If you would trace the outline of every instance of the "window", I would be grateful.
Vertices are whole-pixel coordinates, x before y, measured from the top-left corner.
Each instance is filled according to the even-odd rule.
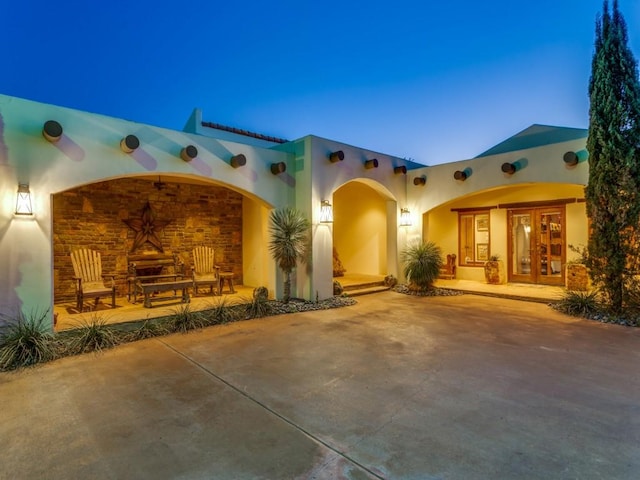
[[[469,212],[459,213],[459,264],[469,266],[479,266],[489,259],[490,254],[489,215],[489,211],[475,211]]]

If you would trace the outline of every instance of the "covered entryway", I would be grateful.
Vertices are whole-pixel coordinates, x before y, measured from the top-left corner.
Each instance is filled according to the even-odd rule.
[[[350,279],[349,283],[370,287],[383,283],[384,277],[390,272],[395,274],[395,254],[397,242],[397,229],[390,226],[396,223],[389,221],[389,215],[396,215],[397,203],[389,191],[376,182],[362,179],[348,182],[336,190],[333,195],[334,211],[333,237],[334,257],[334,276],[339,280]],[[336,255],[343,271],[336,270]]]
[[[508,257],[507,262],[508,278],[509,282],[536,283],[550,285],[564,285],[564,265],[566,261],[565,210],[565,205],[550,206],[512,209],[508,209]]]

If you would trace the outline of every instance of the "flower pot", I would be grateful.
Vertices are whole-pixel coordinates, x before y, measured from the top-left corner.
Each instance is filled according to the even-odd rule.
[[[485,262],[484,267],[485,280],[489,284],[501,284],[505,283],[505,272],[502,260],[498,260],[496,261],[489,261]]]
[[[568,291],[587,291],[589,287],[589,279],[587,267],[583,264],[572,263],[566,265],[565,278],[565,285]]]

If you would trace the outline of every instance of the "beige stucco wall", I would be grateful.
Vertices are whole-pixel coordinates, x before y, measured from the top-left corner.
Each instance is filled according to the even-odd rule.
[[[49,311],[52,322],[51,308],[53,301],[52,276],[51,195],[74,187],[110,179],[125,177],[167,175],[195,181],[209,181],[224,185],[246,195],[265,206],[277,207],[286,205],[295,187],[287,176],[273,176],[269,170],[270,163],[286,161],[290,172],[293,168],[293,157],[289,153],[160,128],[70,109],[0,95],[0,190],[2,197],[0,208],[0,269],[7,279],[0,284],[0,312],[13,316],[20,311]],[[18,183],[28,183],[32,194],[34,216],[27,218],[18,218],[13,213]],[[55,144],[46,141],[41,134],[44,122],[51,119],[58,121],[64,128],[63,137]],[[141,145],[133,154],[126,154],[119,149],[119,141],[130,133],[139,137]],[[180,149],[189,144],[196,146],[199,155],[189,163],[180,159]],[[238,170],[228,164],[231,155],[244,152],[248,163]]]

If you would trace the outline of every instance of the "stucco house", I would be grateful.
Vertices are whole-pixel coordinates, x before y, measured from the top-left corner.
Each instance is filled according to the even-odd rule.
[[[164,227],[156,232],[158,245],[189,263],[189,252],[198,245],[215,246],[217,263],[235,275],[236,282],[255,287],[266,285],[272,295],[279,295],[282,283],[268,251],[268,215],[272,209],[289,205],[302,210],[312,222],[312,252],[307,266],[297,269],[292,287],[294,296],[310,299],[330,297],[333,293],[332,254],[334,247],[348,272],[401,277],[399,253],[407,243],[419,239],[435,241],[445,253],[457,255],[457,278],[484,282],[483,263],[492,255],[500,255],[507,269],[506,281],[563,285],[565,263],[575,255],[567,246],[586,244],[588,227],[583,190],[588,178],[586,130],[534,125],[474,158],[432,167],[312,135],[288,141],[203,121],[201,110],[194,111],[181,132],[81,111],[0,95],[0,272],[0,311],[9,316],[20,311],[44,311],[73,296],[73,270],[68,256],[74,249],[86,247],[101,251],[105,271],[124,272],[137,235],[126,221],[141,216],[146,207]],[[32,215],[16,215],[16,201],[19,190],[30,197]],[[127,298],[125,274],[116,279],[117,296]],[[332,209],[332,222],[323,221],[323,205]],[[140,250],[155,249],[148,242]]]

